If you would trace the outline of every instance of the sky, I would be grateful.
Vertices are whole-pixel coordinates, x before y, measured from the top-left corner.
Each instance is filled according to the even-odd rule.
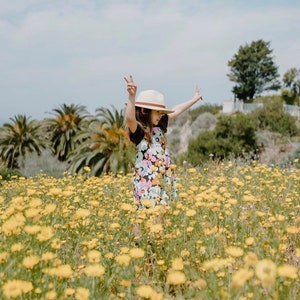
[[[90,114],[95,114],[97,108],[114,106],[118,109],[123,108],[128,97],[124,77],[132,74],[139,91],[147,89],[154,89],[163,92],[168,109],[192,98],[197,84],[199,84],[204,104],[219,104],[233,99],[232,89],[233,85],[227,75],[230,71],[228,63],[238,51],[239,47],[260,39],[270,43],[270,48],[281,77],[290,68],[300,68],[300,1],[282,0],[244,0],[104,0],[2,0],[0,7],[0,122],[5,122],[16,115],[22,114],[33,119],[42,119],[52,116],[50,112],[64,104],[84,105]]]

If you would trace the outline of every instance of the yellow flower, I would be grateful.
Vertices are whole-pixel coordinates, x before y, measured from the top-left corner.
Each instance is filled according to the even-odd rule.
[[[171,285],[175,285],[184,284],[186,281],[186,277],[184,273],[180,271],[175,270],[171,270],[167,275],[166,282],[170,284]]]
[[[23,266],[24,266],[29,269],[33,269],[33,268],[37,263],[38,265],[39,259],[39,257],[33,255],[31,256],[25,257],[22,262]]]
[[[36,225],[28,225],[24,227],[24,231],[29,234],[32,235],[34,235],[38,233],[39,231],[40,233],[41,227],[42,226]]]
[[[45,214],[49,214],[55,211],[57,207],[57,205],[55,204],[47,204],[44,209],[43,213]]]
[[[253,245],[253,244],[255,240],[253,237],[248,237],[245,241],[246,245],[249,246]]]
[[[96,263],[100,261],[101,257],[101,252],[97,250],[92,250],[88,252],[87,255],[89,262]]]
[[[64,292],[64,295],[68,297],[69,296],[70,296],[74,295],[75,291],[73,288],[66,288]]]
[[[48,291],[45,296],[46,300],[56,300],[57,298],[57,293],[55,291],[51,290],[52,291]]]
[[[25,213],[26,218],[33,218],[37,216],[41,211],[41,208],[30,208],[26,210]]]
[[[8,298],[16,298],[22,295],[22,294],[30,292],[33,288],[33,286],[31,282],[21,280],[17,280],[13,279],[14,280],[9,280],[5,283],[4,283],[2,287],[3,295]]]
[[[183,270],[184,266],[184,265],[183,261],[181,257],[177,258],[176,258],[172,260],[172,269],[175,270]]]
[[[116,256],[115,259],[117,263],[121,266],[128,266],[131,260],[131,257],[129,255],[125,254],[123,254]]]
[[[85,275],[89,277],[102,277],[104,275],[105,271],[105,269],[102,265],[98,264],[93,264],[95,265],[90,265],[85,268],[84,271]]]
[[[37,236],[37,239],[42,242],[47,241],[53,237],[54,233],[53,229],[51,228],[53,227],[47,226],[43,226],[45,227],[41,227],[41,231],[40,232]]]
[[[264,259],[260,261],[259,260],[255,267],[255,271],[256,275],[261,281],[264,288],[269,288],[274,285],[276,277],[276,264],[272,261],[268,259]]]
[[[292,226],[288,226],[286,229],[287,233],[292,234],[299,234],[300,232],[300,227]]]
[[[87,218],[90,214],[90,210],[82,208],[79,208],[76,212],[74,216],[74,219],[83,219]]]
[[[236,288],[240,288],[243,287],[247,280],[248,280],[252,278],[254,274],[253,271],[247,268],[242,268],[235,272],[232,277],[232,286]]]
[[[18,213],[12,216],[2,224],[2,231],[6,236],[10,236],[10,235],[19,233],[20,232],[20,228],[24,226],[26,219],[21,213]]]
[[[156,292],[155,291],[151,286],[147,285],[142,285],[138,287],[137,286],[136,293],[139,297],[141,297],[147,299],[151,299]]]
[[[48,261],[53,260],[56,256],[54,253],[50,252],[46,252],[42,254],[41,260],[44,261]]]
[[[240,247],[231,246],[226,249],[225,250],[226,253],[231,256],[235,258],[238,257],[243,256],[244,252],[243,249],[239,248]]]
[[[66,264],[65,265],[61,265],[56,268],[56,270],[55,275],[61,278],[71,278],[73,274],[73,271],[70,265]]]
[[[185,256],[189,257],[190,255],[190,251],[189,251],[185,249],[181,251],[181,256],[183,257],[187,257]]]
[[[298,276],[297,271],[298,273],[298,269],[295,266],[286,264],[280,265],[282,266],[277,267],[277,272],[278,276],[283,277],[291,278],[292,279],[296,279]]]
[[[253,252],[249,252],[245,255],[244,259],[245,265],[249,267],[253,267],[257,264],[258,260],[258,259],[257,255]]]
[[[196,215],[196,210],[192,209],[188,209],[186,212],[186,216],[191,217]]]
[[[82,287],[78,287],[76,290],[75,297],[76,300],[89,300],[90,295],[90,291],[87,289]]]
[[[16,243],[11,246],[11,251],[13,252],[17,252],[21,251],[24,247],[25,246],[21,243]]]
[[[110,225],[110,229],[114,230],[115,229],[120,229],[121,227],[122,226],[118,223],[113,223],[111,224]]]
[[[161,224],[153,224],[152,226],[151,224],[150,232],[154,234],[159,233],[163,230],[163,225]]]
[[[130,257],[136,259],[136,258],[140,258],[144,257],[145,253],[145,251],[143,249],[139,248],[132,248],[134,249],[130,249],[129,253]]]
[[[131,286],[131,280],[126,280],[124,279],[120,281],[119,284],[119,285],[123,287],[128,288]]]
[[[143,199],[142,198],[141,203],[144,207],[149,208],[153,206],[153,202],[152,202],[148,199]]]
[[[8,252],[0,252],[0,264],[6,262],[7,259],[9,255]]]

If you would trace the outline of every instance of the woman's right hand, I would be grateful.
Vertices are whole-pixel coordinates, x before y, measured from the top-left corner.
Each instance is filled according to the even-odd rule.
[[[137,87],[134,83],[132,75],[131,76],[130,74],[129,79],[125,77],[124,78],[127,83],[127,90],[130,96],[135,97],[137,89]]]

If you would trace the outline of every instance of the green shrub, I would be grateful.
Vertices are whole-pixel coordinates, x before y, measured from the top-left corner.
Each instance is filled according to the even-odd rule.
[[[258,144],[256,136],[256,125],[252,117],[248,115],[238,114],[234,116],[221,116],[218,121],[214,130],[210,131],[205,131],[199,134],[197,138],[190,141],[187,152],[181,157],[181,161],[185,160],[194,165],[198,165],[210,159],[218,160],[222,160],[229,157],[247,157],[258,151]]]
[[[251,113],[253,117],[257,120],[257,125],[259,129],[264,130],[268,130],[273,132],[277,132],[283,135],[291,136],[295,136],[298,132],[296,122],[296,118],[287,113],[283,109],[282,102],[279,100],[274,98],[267,102],[265,102],[264,106],[257,109]]]
[[[12,169],[5,167],[1,167],[0,170],[0,178],[7,181],[11,180],[15,178],[18,178],[22,176],[22,173],[17,169]]]

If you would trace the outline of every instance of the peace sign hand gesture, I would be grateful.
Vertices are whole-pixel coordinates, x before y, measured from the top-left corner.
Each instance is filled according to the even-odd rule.
[[[134,83],[132,75],[131,74],[128,80],[125,76],[124,78],[127,83],[127,90],[130,96],[135,97],[137,89],[137,87]]]

